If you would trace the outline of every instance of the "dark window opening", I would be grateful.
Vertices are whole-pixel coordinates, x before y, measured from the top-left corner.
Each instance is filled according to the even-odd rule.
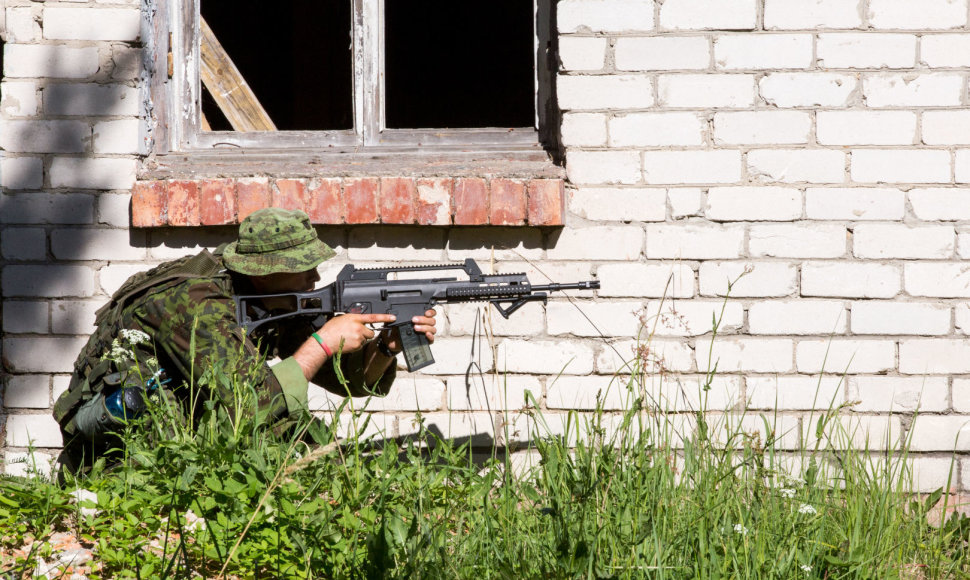
[[[346,0],[279,0],[273,3],[262,0],[202,0],[200,12],[278,130],[344,130],[353,128],[353,89],[351,19],[351,3]],[[213,131],[233,130],[203,85],[202,110]]]
[[[385,116],[388,128],[533,127],[535,123],[533,2],[518,0],[491,0],[487,2],[471,2],[450,0],[386,0],[385,5]]]

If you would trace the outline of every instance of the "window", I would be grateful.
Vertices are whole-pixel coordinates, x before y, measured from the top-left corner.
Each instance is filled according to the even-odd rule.
[[[168,75],[154,75],[152,84],[157,153],[222,150],[283,150],[405,152],[464,150],[537,152],[554,142],[554,65],[550,56],[554,25],[550,14],[555,0],[492,0],[486,4],[448,0],[263,0],[157,0],[152,25],[155,30],[155,71],[168,69]],[[161,46],[169,47],[168,63],[160,58]]]

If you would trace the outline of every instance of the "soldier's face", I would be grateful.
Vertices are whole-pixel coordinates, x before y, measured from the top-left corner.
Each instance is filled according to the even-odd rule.
[[[262,276],[251,276],[249,277],[257,293],[264,294],[273,294],[293,292],[303,292],[313,290],[320,277],[316,269],[312,269],[307,271],[296,273],[279,273]]]

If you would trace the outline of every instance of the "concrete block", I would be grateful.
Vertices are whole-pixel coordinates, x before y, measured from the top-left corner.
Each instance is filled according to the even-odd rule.
[[[751,257],[812,258],[836,258],[845,256],[847,252],[847,232],[844,226],[813,223],[809,222],[786,225],[752,225],[749,231],[749,249]]]
[[[782,297],[794,295],[797,290],[797,267],[793,264],[778,262],[752,262],[733,261],[729,262],[703,262],[699,269],[699,279],[700,295],[705,296],[756,297]]]
[[[730,300],[721,300],[715,301],[703,300],[677,301],[668,299],[662,302],[656,301],[648,303],[643,315],[643,326],[656,336],[673,337],[697,336],[711,333],[714,328],[714,320],[718,321],[718,335],[737,333],[741,329],[744,317],[744,310],[741,302]]]
[[[925,34],[921,36],[920,45],[920,59],[922,64],[932,68],[970,67],[970,36],[960,33]]]
[[[30,45],[10,44],[5,47],[4,78],[86,78],[98,72],[100,64],[98,47],[77,47],[58,45]]]
[[[630,150],[600,151],[585,151],[569,150],[567,154],[566,170],[569,181],[576,185],[589,184],[634,184],[641,182],[641,152]]]
[[[847,106],[854,92],[858,89],[859,81],[857,75],[826,72],[769,72],[758,81],[759,96],[769,105],[780,107],[842,107]]]
[[[666,108],[748,108],[754,104],[756,92],[755,76],[750,74],[663,74],[658,77],[657,85],[660,105]]]
[[[33,375],[16,375],[9,378],[4,392],[3,405],[7,408],[18,408],[47,409],[51,404],[50,378],[45,375],[31,374]]]
[[[904,224],[859,224],[855,227],[853,239],[853,254],[858,258],[879,259],[895,258],[908,259],[944,259],[952,257],[955,245],[955,233],[950,225],[929,225],[910,227]]]
[[[705,70],[711,66],[711,54],[710,41],[704,36],[659,36],[657,37],[620,37],[616,39],[614,47],[614,61],[618,71],[690,70]]]
[[[919,219],[929,221],[947,221],[970,220],[970,189],[964,188],[914,188],[909,191],[907,195],[914,214]]]
[[[965,145],[970,144],[970,140],[965,133],[970,130],[970,111],[956,110],[944,110],[942,111],[926,111],[922,113],[922,143],[929,145]]]
[[[47,265],[5,265],[2,270],[2,287],[5,298],[16,297],[83,297],[92,296],[94,292],[94,270],[87,266]]]
[[[571,229],[564,229],[551,239],[547,254],[548,260],[636,260],[642,253],[644,238],[644,232],[638,224],[629,226],[599,226]]]
[[[602,113],[565,113],[563,117],[561,128],[562,142],[566,147],[578,147],[585,146],[598,147],[607,145],[607,116]]]
[[[7,417],[6,430],[6,445],[13,447],[57,448],[62,446],[62,441],[58,425],[50,414],[32,414],[30,415],[11,415]]]
[[[647,184],[710,184],[731,183],[741,181],[742,163],[740,151],[730,150],[704,150],[700,151],[647,151],[643,153],[643,176]]]
[[[823,375],[818,377],[788,376],[754,376],[746,378],[747,408],[752,409],[778,411],[805,410],[834,408],[845,402],[846,384],[842,376]]]
[[[105,190],[129,190],[134,184],[138,162],[134,159],[112,158],[89,158],[57,157],[51,162],[50,177],[51,186],[55,188],[71,188]]]
[[[61,116],[135,116],[140,114],[139,88],[118,84],[76,83],[59,83],[50,85],[44,89],[44,109],[46,114]]]
[[[818,111],[816,115],[816,132],[818,143],[822,145],[913,145],[916,140],[917,116],[915,112],[907,111]]]
[[[144,248],[132,247],[128,231],[117,229],[89,228],[85,229],[75,228],[61,228],[51,233],[51,251],[55,258],[62,260],[103,260],[107,259],[125,261],[146,260],[147,256]]]
[[[47,372],[68,373],[72,371],[75,358],[87,339],[82,338],[38,337],[4,338],[3,343],[3,353],[9,369],[16,373],[43,373]]]
[[[525,375],[489,375],[481,377],[474,377],[466,381],[466,377],[450,377],[447,382],[447,399],[448,409],[455,411],[499,411],[524,409],[531,403],[527,393],[531,393],[532,400],[539,401],[542,397],[542,385],[538,378]]]
[[[757,24],[757,2],[753,0],[667,0],[660,6],[659,25],[661,29],[676,30],[754,30]]]
[[[34,227],[8,227],[0,231],[0,245],[2,245],[2,256],[12,261],[42,261],[47,259],[47,233],[45,229]]]
[[[103,305],[101,301],[84,301],[60,300],[53,303],[51,309],[51,321],[53,334],[92,334],[95,330],[95,312]]]
[[[766,301],[758,302],[749,306],[748,317],[749,332],[753,335],[767,334],[778,335],[826,335],[846,333],[847,321],[845,306],[841,301],[809,300]]]
[[[137,119],[125,119],[99,122],[95,124],[93,132],[93,152],[101,154],[115,154],[142,155],[147,152],[146,145],[141,138],[141,121]]]
[[[842,183],[845,178],[845,153],[836,150],[784,149],[761,149],[750,151],[747,155],[747,166],[748,172],[754,180],[761,182],[797,183],[801,182],[816,183]]]
[[[713,187],[708,191],[706,217],[714,221],[790,221],[800,218],[802,214],[802,194],[798,189],[778,187]]]
[[[674,146],[699,146],[705,143],[707,120],[700,115],[686,112],[674,113],[634,113],[612,117],[608,122],[610,145],[614,147],[651,147]]]
[[[870,25],[877,29],[896,29],[915,30],[960,28],[966,25],[968,13],[967,0],[924,0],[918,3],[905,0],[869,0],[867,17]]]
[[[735,338],[718,337],[713,342],[708,338],[697,338],[695,348],[697,369],[702,372],[708,371],[708,356],[719,372],[725,373],[744,372],[785,373],[793,370],[793,341],[789,339]]]
[[[651,259],[728,259],[741,257],[743,251],[744,235],[743,227],[732,225],[705,225],[689,223],[680,224],[648,224],[646,258]]]
[[[713,123],[713,134],[715,145],[804,144],[809,142],[811,134],[811,117],[809,112],[776,110],[778,111],[737,112],[723,112],[715,113]]]
[[[586,219],[598,221],[637,221],[650,222],[663,221],[666,217],[666,206],[667,190],[662,188],[581,188],[573,192],[569,200],[569,208],[571,212]]]
[[[940,150],[884,150],[856,149],[851,151],[851,179],[858,183],[948,183],[950,179],[950,152]]]
[[[970,416],[963,415],[951,416],[937,416],[924,414],[915,417],[910,427],[909,437],[910,443],[909,450],[916,452],[929,452],[934,451],[951,452],[955,451],[962,452],[970,450]]]
[[[669,263],[621,263],[600,265],[597,269],[597,276],[601,282],[600,297],[647,297],[690,298],[694,296],[695,278],[694,271],[689,265],[675,262]]]
[[[899,265],[879,263],[853,262],[805,262],[801,268],[801,292],[803,296],[864,298],[891,298],[899,294],[902,284],[902,269]]]
[[[899,335],[920,335],[925,336],[950,334],[951,330],[952,308],[948,305],[927,303],[868,301],[851,303],[851,314],[852,318],[851,329],[854,334]]]
[[[856,412],[885,413],[938,412],[945,411],[948,407],[948,390],[947,379],[943,377],[856,376],[848,377],[849,387],[849,399],[858,402],[851,407]]]
[[[41,157],[3,157],[0,161],[0,187],[5,191],[39,189],[43,186],[43,161]]]
[[[863,96],[868,107],[957,107],[962,105],[963,87],[963,77],[957,73],[900,74],[875,73],[863,76]]]
[[[4,300],[2,309],[3,315],[3,332],[11,334],[25,333],[36,334],[46,334],[50,332],[49,319],[49,305],[46,301]]]
[[[561,336],[565,335],[581,337],[626,337],[637,336],[640,327],[639,313],[642,308],[642,302],[613,300],[608,302],[595,302],[583,305],[581,315],[572,303],[549,303],[547,307],[547,315],[548,333],[553,336]]]
[[[808,30],[845,29],[860,28],[863,24],[859,2],[854,0],[766,0],[764,6],[764,27],[769,30]]]
[[[561,64],[561,70],[574,71],[598,71],[604,68],[606,60],[606,53],[608,49],[608,39],[603,37],[583,37],[563,36],[559,41],[559,49],[558,53]]]
[[[650,0],[564,0],[558,4],[557,11],[559,33],[588,32],[637,32],[652,31],[654,27],[654,2]]]
[[[889,372],[896,369],[896,343],[892,340],[858,340],[839,338],[830,338],[826,339],[801,339],[796,346],[795,352],[797,369],[799,373],[868,374]]]
[[[872,220],[901,220],[905,214],[905,193],[899,189],[891,188],[837,188],[806,188],[806,215],[809,219],[826,220],[849,220],[853,221]]]
[[[94,204],[94,196],[88,194],[62,193],[49,194],[45,193],[26,193],[22,194],[0,194],[0,202],[3,206],[3,212],[0,212],[0,223],[13,224],[85,224],[93,222]]]
[[[79,121],[55,120],[2,120],[0,124],[0,149],[15,153],[77,153],[85,151],[87,144],[90,140],[91,132],[90,126]]]
[[[645,75],[614,75],[559,75],[558,80],[558,92],[559,106],[564,110],[627,109],[639,109],[651,107],[654,103],[652,78]]]
[[[904,287],[907,293],[913,296],[945,298],[970,298],[970,270],[963,262],[947,263],[915,262],[904,263]]]
[[[12,81],[0,83],[0,113],[7,117],[32,117],[38,113],[40,104],[38,84],[32,81]]]
[[[136,41],[139,37],[141,21],[141,14],[137,7],[121,8],[65,7],[55,3],[44,6],[44,38],[56,40],[115,41]]]
[[[843,33],[819,33],[816,48],[817,67],[824,69],[877,69],[881,68],[896,69],[914,68],[916,61],[917,37],[911,34],[876,34],[860,32],[847,32]]]
[[[744,33],[731,35],[719,35],[714,38],[714,59],[716,68],[726,70],[758,70],[807,69],[813,65],[813,36],[808,34],[758,34]]]
[[[500,372],[559,375],[589,375],[593,369],[593,352],[591,347],[584,343],[561,340],[540,341],[505,339],[499,344],[494,367]]]

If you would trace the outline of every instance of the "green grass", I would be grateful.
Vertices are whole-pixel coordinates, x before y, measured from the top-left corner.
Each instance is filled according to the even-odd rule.
[[[829,408],[796,433],[782,432],[773,414],[666,412],[645,399],[649,377],[634,359],[626,383],[614,382],[629,397],[626,412],[569,413],[562,429],[550,430],[536,400],[530,407],[532,433],[519,450],[537,461],[521,464],[499,449],[483,457],[468,446],[437,438],[427,429],[408,441],[337,440],[335,420],[296,423],[280,434],[258,420],[253,389],[211,369],[203,379],[234,394],[241,412],[232,417],[211,405],[194,430],[166,410],[164,399],[153,406],[151,423],[127,431],[127,457],[120,465],[61,485],[44,477],[0,479],[0,533],[6,573],[30,578],[35,556],[45,556],[44,547],[27,556],[11,553],[28,537],[41,540],[58,531],[69,531],[94,548],[99,567],[91,576],[110,578],[603,578],[791,578],[970,578],[970,518],[953,517],[942,526],[929,525],[927,514],[945,495],[914,496],[906,441],[895,448],[867,447],[844,408]],[[69,494],[83,488],[97,493],[97,504],[72,502]],[[343,408],[338,416],[355,420],[362,433],[367,414]],[[81,508],[98,507],[97,515],[82,515]]]

